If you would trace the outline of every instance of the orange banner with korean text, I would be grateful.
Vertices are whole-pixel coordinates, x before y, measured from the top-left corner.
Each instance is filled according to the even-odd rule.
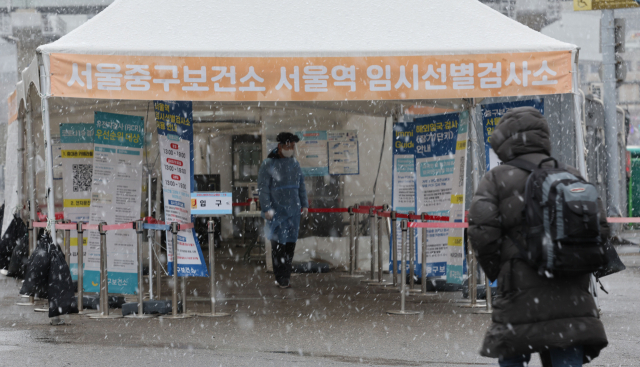
[[[110,99],[215,101],[316,101],[432,99],[537,95],[568,93],[572,90],[572,66],[571,51],[469,55],[419,56],[317,57],[181,57],[59,54],[50,54],[52,95],[60,97]]]
[[[8,105],[8,122],[11,123],[16,120],[18,119],[18,103],[17,92],[15,89],[13,92],[9,94],[7,101]]]

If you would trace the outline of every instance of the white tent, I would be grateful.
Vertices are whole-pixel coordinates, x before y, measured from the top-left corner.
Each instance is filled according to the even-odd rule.
[[[58,107],[67,105],[68,98],[80,98],[66,116],[83,113],[83,106],[95,106],[107,100],[118,100],[119,106],[127,106],[127,101],[174,100],[209,101],[228,105],[288,103],[306,107],[364,110],[388,117],[390,110],[424,101],[457,101],[477,98],[575,93],[576,47],[545,36],[495,11],[475,0],[417,0],[392,3],[383,0],[363,1],[322,0],[265,2],[259,1],[230,2],[226,1],[118,0],[89,21],[55,42],[38,48],[37,68],[40,72],[40,81],[35,80],[36,63],[23,73],[25,92],[19,97],[26,101],[32,84],[42,93],[42,113],[46,139],[50,142],[49,100]],[[50,144],[46,151],[48,176],[47,191],[52,189],[52,156]],[[582,131],[576,130],[578,151],[582,151]],[[53,213],[53,196],[48,195],[48,212]]]

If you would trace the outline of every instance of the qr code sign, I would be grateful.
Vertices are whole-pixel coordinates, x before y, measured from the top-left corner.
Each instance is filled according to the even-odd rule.
[[[91,190],[92,178],[92,164],[72,164],[73,178],[73,192],[82,192]]]

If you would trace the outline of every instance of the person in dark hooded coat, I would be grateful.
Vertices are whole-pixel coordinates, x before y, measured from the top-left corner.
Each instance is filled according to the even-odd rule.
[[[470,208],[468,235],[478,260],[490,280],[498,279],[498,295],[493,304],[492,323],[485,336],[480,354],[487,357],[498,358],[501,366],[522,366],[529,361],[531,353],[539,352],[544,366],[580,366],[598,356],[600,352],[608,343],[595,301],[590,291],[590,274],[567,278],[548,278],[541,275],[521,258],[518,249],[511,239],[521,240],[522,211],[525,205],[524,192],[529,172],[509,165],[500,165],[486,173],[479,184]],[[531,107],[523,107],[510,110],[505,114],[491,136],[491,147],[504,163],[517,158],[524,159],[537,165],[551,154],[550,131],[546,120],[539,111]],[[603,205],[600,205],[601,238],[608,239],[609,231]],[[570,172],[579,177],[577,170],[567,167]]]

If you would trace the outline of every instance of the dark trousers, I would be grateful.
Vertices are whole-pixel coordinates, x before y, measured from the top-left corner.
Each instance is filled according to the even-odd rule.
[[[272,255],[273,269],[276,281],[280,284],[285,280],[289,281],[292,269],[292,261],[294,254],[296,242],[279,243],[277,242],[272,242]]]

